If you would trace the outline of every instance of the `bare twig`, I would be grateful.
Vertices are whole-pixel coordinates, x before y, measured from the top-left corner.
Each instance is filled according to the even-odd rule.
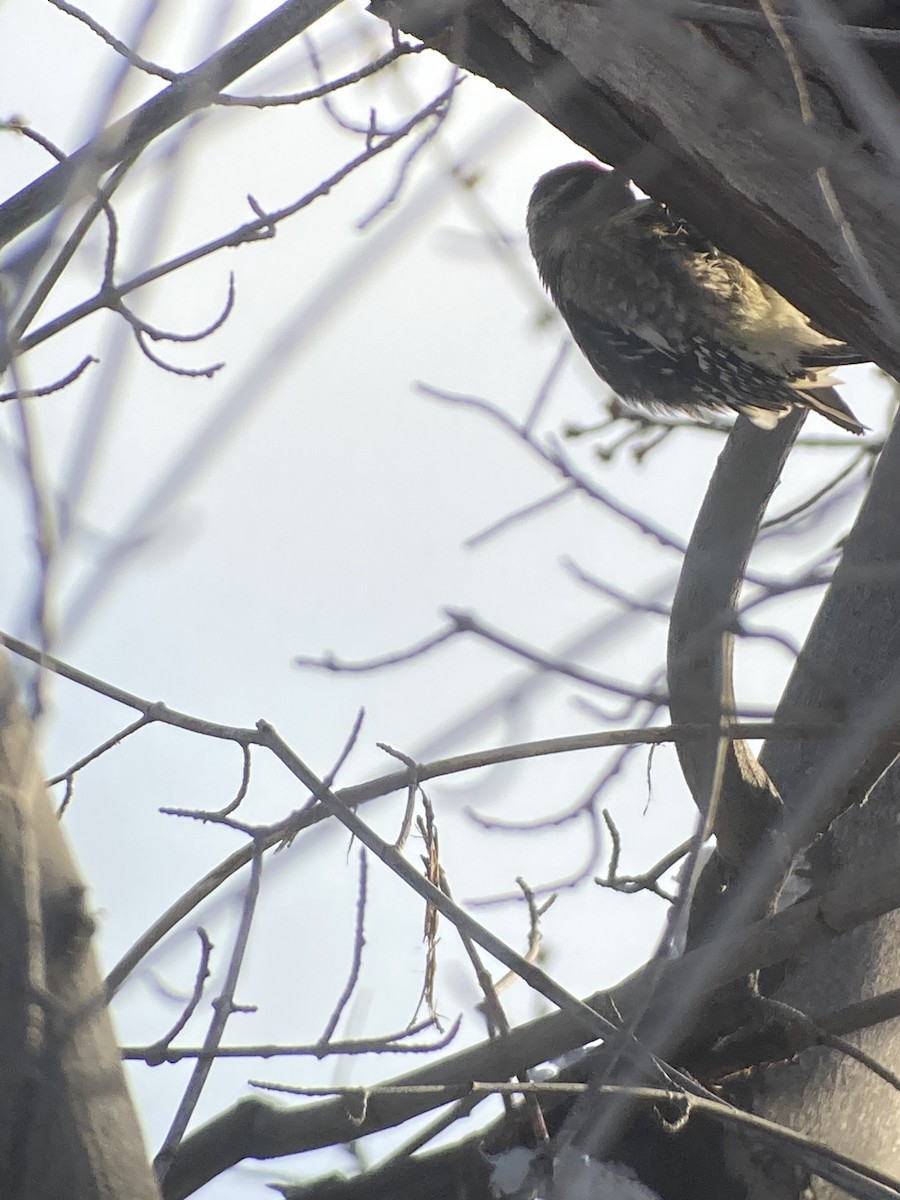
[[[159,77],[169,82],[175,82],[179,77],[177,73],[144,58],[111,33],[108,29],[83,10],[65,0],[48,0],[52,5],[68,15],[73,17],[82,23],[132,66],[148,74]]]
[[[674,848],[647,871],[635,876],[624,876],[619,874],[619,861],[621,850],[621,836],[609,811],[604,809],[602,814],[611,838],[611,846],[610,859],[606,877],[597,877],[595,881],[601,887],[626,894],[632,894],[642,891],[649,891],[670,903],[673,899],[672,895],[664,890],[659,883],[660,877],[670,871],[691,849],[694,839],[689,839]]]
[[[221,993],[213,1003],[214,1015],[203,1043],[203,1053],[196,1063],[175,1115],[154,1163],[160,1184],[164,1181],[201,1095],[222,1039],[227,1022],[238,1009],[234,999],[247,947],[258,898],[261,878],[264,846],[256,843],[253,848],[250,876],[245,894],[240,922]]]
[[[398,836],[395,842],[395,847],[399,853],[403,851],[412,828],[415,806],[416,795],[418,791],[418,764],[407,755],[383,743],[377,743],[379,749],[404,763],[410,771],[410,779],[407,791],[407,800]]]
[[[264,108],[286,106],[294,106],[329,95],[377,74],[403,57],[420,53],[428,47],[421,43],[408,43],[397,41],[391,49],[363,67],[332,80],[322,82],[319,86],[300,92],[274,96],[240,96],[221,93],[216,97],[216,105]]]
[[[447,1048],[459,1032],[460,1018],[440,1037],[428,1042],[411,1043],[407,1040],[433,1026],[430,1020],[421,1022],[404,1030],[371,1038],[334,1040],[326,1044],[319,1042],[301,1045],[275,1043],[217,1047],[213,1056],[217,1059],[269,1058],[286,1057],[308,1057],[320,1059],[337,1056],[357,1056],[371,1054],[430,1054]],[[122,1056],[126,1060],[146,1061],[150,1066],[203,1058],[208,1052],[202,1047],[177,1047],[167,1046],[153,1058],[153,1048],[141,1047],[123,1047]]]
[[[361,166],[398,144],[424,121],[430,119],[436,110],[441,111],[450,93],[444,91],[395,131],[357,155],[294,203],[273,212],[265,212],[255,207],[256,219],[200,246],[165,262],[111,288],[106,282],[94,297],[72,307],[30,334],[24,335],[25,319],[29,324],[36,309],[24,315],[16,326],[17,354],[23,354],[94,313],[121,301],[124,296],[219,251],[270,236],[278,223],[294,215],[324,196]],[[103,205],[98,200],[96,209],[90,208],[76,227],[81,236],[93,222]],[[121,179],[122,172],[115,172],[100,194],[106,200]],[[0,223],[4,207],[0,206]]]
[[[72,203],[81,196],[90,193],[108,170],[140,153],[153,139],[211,101],[227,84],[240,77],[336,5],[337,0],[287,0],[254,26],[234,39],[192,70],[184,73],[147,103],[109,127],[102,134],[0,206],[0,243],[9,241],[60,205]]]
[[[37,387],[27,388],[21,388],[0,394],[0,403],[12,400],[22,400],[43,397],[62,390],[77,380],[90,365],[95,364],[100,360],[91,355],[86,355],[77,366],[64,376],[52,383]]]
[[[331,1015],[328,1020],[319,1041],[324,1047],[329,1044],[344,1011],[358,983],[362,961],[362,954],[365,943],[365,916],[368,892],[367,883],[367,871],[368,865],[365,851],[361,849],[359,856],[359,876],[356,919],[352,958],[348,979]]]
[[[166,1061],[171,1043],[185,1027],[201,1001],[205,984],[210,974],[209,966],[213,947],[206,930],[201,927],[196,931],[200,942],[200,957],[197,968],[192,992],[177,1020],[165,1035],[143,1050],[139,1057],[149,1065],[156,1065]],[[123,1052],[123,1058],[128,1056]]]

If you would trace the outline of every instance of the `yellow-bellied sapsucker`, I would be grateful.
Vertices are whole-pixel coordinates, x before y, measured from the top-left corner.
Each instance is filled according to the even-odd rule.
[[[803,314],[736,259],[722,253],[653,200],[638,200],[624,177],[585,161],[560,167],[542,176],[533,189],[526,218],[530,245],[542,279],[583,353],[599,376],[625,401],[694,413],[702,409],[732,408],[763,428],[771,428],[797,405],[817,411],[842,428],[858,434],[865,430],[832,387],[834,366],[867,361],[842,343],[817,332]]]

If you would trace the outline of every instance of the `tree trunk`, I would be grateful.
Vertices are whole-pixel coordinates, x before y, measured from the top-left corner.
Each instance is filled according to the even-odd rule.
[[[0,935],[4,967],[0,975],[0,1136],[5,1149],[0,1158],[0,1195],[9,1200],[158,1200],[159,1195],[128,1090],[107,1009],[104,986],[90,942],[93,924],[86,907],[85,890],[45,788],[34,750],[30,725],[19,704],[6,656],[0,658]]]

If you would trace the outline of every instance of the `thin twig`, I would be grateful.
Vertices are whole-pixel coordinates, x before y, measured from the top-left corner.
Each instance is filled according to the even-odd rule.
[[[245,893],[240,922],[221,993],[212,1005],[214,1012],[203,1045],[203,1053],[197,1060],[189,1081],[162,1145],[154,1161],[158,1182],[163,1183],[200,1098],[222,1040],[227,1022],[238,1009],[234,999],[249,940],[261,883],[264,845],[256,843],[253,847],[250,876]]]
[[[362,964],[362,954],[365,943],[365,918],[368,890],[368,863],[365,851],[361,848],[359,856],[359,876],[355,927],[351,965],[347,981],[319,1040],[320,1045],[327,1046],[330,1041],[358,983]]]

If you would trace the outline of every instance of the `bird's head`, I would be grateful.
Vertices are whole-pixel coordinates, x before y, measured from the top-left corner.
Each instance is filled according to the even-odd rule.
[[[532,251],[539,263],[546,254],[565,248],[556,244],[585,226],[593,227],[636,203],[628,180],[618,172],[585,161],[567,164],[553,169],[539,178],[532,191],[527,214],[527,228]]]

